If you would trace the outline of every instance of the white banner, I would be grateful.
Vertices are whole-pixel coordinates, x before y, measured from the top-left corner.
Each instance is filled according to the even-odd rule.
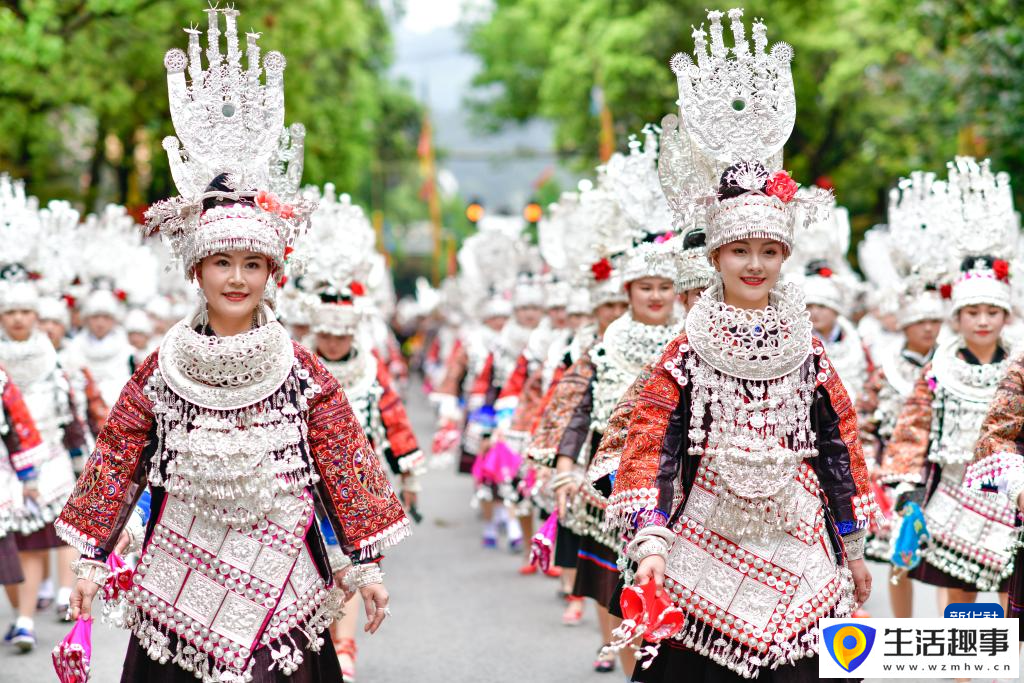
[[[1018,619],[973,618],[964,619],[942,618],[887,618],[841,619],[828,618],[819,620],[821,635],[819,658],[819,675],[821,679],[854,677],[895,679],[900,678],[985,678],[1018,679],[1020,674]]]

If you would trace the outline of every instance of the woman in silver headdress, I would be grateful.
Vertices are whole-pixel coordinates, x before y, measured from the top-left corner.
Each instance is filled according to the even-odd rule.
[[[740,10],[730,10],[735,62],[722,42],[722,12],[710,12],[713,59],[708,58],[704,31],[695,31],[698,65],[680,54],[672,62],[680,83],[682,126],[662,133],[661,163],[702,161],[667,183],[670,205],[707,222],[707,255],[717,272],[716,279],[687,313],[684,333],[669,344],[636,399],[607,512],[610,526],[627,534],[626,557],[636,567],[634,584],[657,583],[681,612],[682,627],[633,675],[638,681],[731,681],[754,677],[777,681],[818,681],[816,621],[821,617],[846,616],[870,593],[870,577],[862,558],[867,523],[877,511],[857,433],[856,414],[841,381],[813,334],[803,298],[793,285],[779,285],[781,266],[793,248],[797,186],[782,170],[778,153],[796,117],[787,45],[766,52],[765,25],[753,24],[753,46],[747,41]],[[764,86],[766,99],[744,112],[743,92]],[[727,111],[715,108],[723,89],[737,98]],[[819,204],[814,197],[801,207],[808,211]],[[683,188],[683,177],[700,181]]]
[[[336,617],[340,600],[361,593],[373,632],[387,616],[388,597],[379,563],[381,551],[409,534],[409,522],[339,384],[316,356],[292,341],[268,304],[293,242],[313,208],[305,199],[288,203],[267,189],[278,177],[269,171],[283,126],[282,55],[272,52],[262,59],[268,81],[262,85],[256,33],[248,36],[249,71],[241,70],[235,9],[210,10],[210,74],[201,69],[198,31],[190,32],[188,55],[176,49],[166,55],[173,119],[188,154],[167,145],[176,182],[184,196],[154,205],[147,214],[149,232],[160,232],[202,293],[195,314],[175,324],[126,385],[96,441],[96,447],[56,525],[60,536],[83,552],[72,602],[74,616],[90,614],[95,595],[110,573],[104,560],[122,539],[143,552],[131,585],[124,588],[125,625],[133,632],[121,681],[181,681],[199,679],[205,683],[340,680],[337,657],[321,654],[328,624]],[[323,508],[351,565],[332,572],[314,516],[315,504]],[[125,525],[147,483],[152,492],[152,513],[144,530]],[[221,16],[226,19],[227,56],[219,52]],[[256,109],[236,118],[233,102],[245,102]],[[193,83],[185,87],[186,66]]]

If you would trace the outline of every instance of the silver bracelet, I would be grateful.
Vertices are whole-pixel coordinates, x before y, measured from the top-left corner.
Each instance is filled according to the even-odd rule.
[[[638,531],[636,535],[627,545],[625,555],[633,561],[638,562],[649,556],[654,555],[666,558],[675,540],[675,534],[668,528],[657,526],[648,526]]]
[[[380,567],[377,563],[368,563],[366,564],[354,565],[346,572],[341,585],[349,592],[355,592],[364,587],[375,584],[383,584],[384,574]]]
[[[860,530],[843,537],[843,541],[846,552],[847,561],[863,560],[866,542],[867,532],[863,530]]]
[[[554,492],[563,487],[581,480],[579,473],[575,471],[564,471],[556,474],[551,480],[551,488]]]
[[[112,573],[109,567],[105,562],[89,559],[80,558],[71,563],[71,569],[77,578],[86,580],[91,582],[98,586],[103,586]]]
[[[128,535],[129,543],[123,552],[125,556],[141,551],[145,528],[145,526],[139,516],[133,512],[124,528],[124,532]]]
[[[1024,476],[1014,476],[1008,477],[1007,492],[1012,506],[1024,512],[1024,508],[1019,507],[1019,499],[1022,492],[1024,492]]]
[[[339,545],[327,545],[327,559],[333,573],[345,570],[352,565],[352,560],[344,553]]]

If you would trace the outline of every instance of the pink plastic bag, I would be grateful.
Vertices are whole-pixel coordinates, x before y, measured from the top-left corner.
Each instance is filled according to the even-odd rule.
[[[531,547],[530,564],[538,566],[542,572],[547,572],[550,568],[557,531],[558,518],[557,513],[549,516],[539,531],[531,538]]]
[[[92,627],[93,621],[79,618],[65,638],[52,650],[52,661],[60,683],[85,683],[89,682],[92,645]]]

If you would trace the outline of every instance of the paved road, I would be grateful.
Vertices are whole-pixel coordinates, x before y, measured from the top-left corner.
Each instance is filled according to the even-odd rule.
[[[599,643],[596,620],[590,612],[579,628],[565,628],[558,623],[562,606],[556,595],[556,581],[542,577],[521,577],[515,572],[520,560],[501,550],[483,550],[479,543],[479,526],[468,504],[472,487],[467,479],[439,470],[425,475],[421,507],[424,519],[414,535],[391,552],[384,565],[392,598],[393,616],[376,636],[360,638],[358,675],[362,683],[454,683],[487,682],[591,683],[623,680],[618,674],[609,676],[593,673],[589,666]],[[16,655],[8,649],[0,650],[0,680],[4,683],[40,683],[54,679],[48,651],[68,629],[45,616],[37,621],[40,649],[28,655]],[[98,623],[94,633],[94,683],[117,682],[128,637]],[[431,418],[424,399],[415,389],[409,397],[410,412],[422,443],[429,444]],[[883,569],[875,567],[875,593],[866,607],[874,616],[888,616]],[[917,585],[915,611],[922,616],[938,616],[934,590]],[[3,604],[5,618],[10,606]]]

